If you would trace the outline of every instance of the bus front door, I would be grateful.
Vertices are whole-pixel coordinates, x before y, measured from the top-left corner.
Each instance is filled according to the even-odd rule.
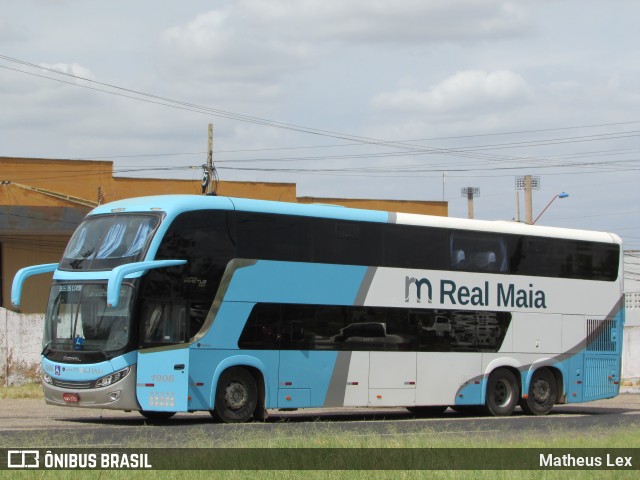
[[[189,381],[188,369],[190,348],[184,345],[175,345],[170,347],[163,347],[139,351],[138,356],[136,389],[137,399],[142,411],[164,411],[183,412],[188,411]]]

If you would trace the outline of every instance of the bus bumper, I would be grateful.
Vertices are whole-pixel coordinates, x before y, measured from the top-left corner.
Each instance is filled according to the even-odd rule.
[[[73,382],[56,382],[57,385],[42,382],[46,404],[70,407],[110,409],[117,410],[141,410],[136,398],[136,365],[131,365],[129,373],[121,380],[107,387],[93,388],[81,388]]]

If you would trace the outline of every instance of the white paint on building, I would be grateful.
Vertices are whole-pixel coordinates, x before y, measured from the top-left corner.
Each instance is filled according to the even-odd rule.
[[[0,308],[0,379],[2,385],[9,385],[20,384],[28,381],[39,380],[40,376],[40,355],[42,347],[42,342],[44,315],[40,314],[34,314],[24,315]]]
[[[627,292],[625,295],[625,325],[623,335],[624,342],[623,345],[622,376],[625,387],[632,387],[640,392],[640,291],[635,292]]]

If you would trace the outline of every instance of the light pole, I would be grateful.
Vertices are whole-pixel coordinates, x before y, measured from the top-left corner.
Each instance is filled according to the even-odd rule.
[[[525,223],[529,224],[533,224],[532,219],[532,190],[540,188],[540,176],[525,175],[527,176],[520,176],[516,177],[516,190],[524,190],[525,194]],[[519,211],[518,216],[519,218]]]
[[[557,198],[563,199],[569,197],[569,194],[565,193],[566,192],[562,192],[560,193],[555,195],[542,211],[536,218],[533,222],[532,225],[536,223],[537,221],[542,215]]]
[[[466,197],[468,201],[468,218],[473,220],[474,216],[474,208],[473,201],[474,197],[478,197],[480,194],[480,189],[476,187],[466,187],[461,189],[462,197]]]

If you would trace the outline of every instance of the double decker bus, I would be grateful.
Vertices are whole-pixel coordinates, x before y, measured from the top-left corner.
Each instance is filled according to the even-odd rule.
[[[310,407],[405,407],[416,412],[481,409],[492,415],[511,415],[518,405],[528,414],[545,415],[554,405],[615,397],[619,387],[624,312],[621,240],[614,234],[494,222],[221,197],[180,195],[135,198],[102,205],[90,212],[71,237],[60,263],[22,268],[13,281],[12,302],[19,305],[23,284],[30,275],[54,271],[44,327],[42,358],[43,386],[47,404],[136,411],[149,418],[167,418],[178,412],[208,411],[219,421],[238,422],[266,418],[267,409],[292,409]]]

